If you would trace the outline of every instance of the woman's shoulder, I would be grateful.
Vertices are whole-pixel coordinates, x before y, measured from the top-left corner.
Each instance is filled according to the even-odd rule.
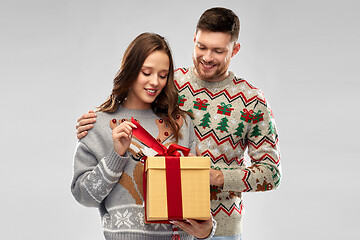
[[[108,137],[110,137],[107,135],[111,134],[112,130],[112,124],[111,126],[112,120],[114,118],[113,114],[105,112],[98,111],[97,113],[96,111],[97,116],[96,118],[96,122],[93,123],[93,128],[89,130],[88,129],[88,134],[83,138],[84,142],[89,141],[99,140],[99,138]]]
[[[187,128],[192,127],[193,127],[193,122],[191,121],[193,121],[191,117],[187,114],[186,115],[185,113],[183,118],[182,116],[183,122],[182,126]]]

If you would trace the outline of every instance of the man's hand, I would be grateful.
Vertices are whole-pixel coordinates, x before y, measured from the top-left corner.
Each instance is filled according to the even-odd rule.
[[[96,120],[97,115],[93,111],[89,111],[89,112],[82,115],[77,121],[76,127],[77,137],[79,140],[87,135],[88,132],[87,131],[93,128],[93,123],[97,121]]]
[[[219,187],[223,187],[224,183],[224,178],[223,173],[219,170],[215,170],[211,168],[210,169],[210,185],[214,185]]]
[[[194,220],[192,219],[188,219],[184,221],[171,221],[171,223],[177,226],[191,235],[196,237],[197,238],[205,238],[209,236],[211,232],[212,228],[212,218],[207,219],[209,220],[201,221]]]
[[[215,170],[211,168],[210,169],[210,185],[218,186],[219,187],[223,187],[224,183],[224,178],[223,173],[219,170]],[[196,147],[196,154],[197,156],[201,156],[201,153],[198,147]],[[190,154],[189,155],[190,157]]]

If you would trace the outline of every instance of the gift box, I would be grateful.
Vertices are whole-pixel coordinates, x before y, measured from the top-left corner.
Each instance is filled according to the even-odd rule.
[[[167,148],[150,135],[141,125],[132,118],[131,120],[137,127],[133,129],[133,135],[149,147],[156,151],[158,155],[151,157],[147,157],[145,161],[143,184],[145,207],[145,222],[160,222],[167,223],[171,220],[183,220],[189,218],[199,220],[205,220],[210,218],[210,184],[209,179],[210,161],[210,157],[188,157],[190,149],[176,144],[172,144]],[[183,156],[179,153],[182,152]]]
[[[145,179],[144,184],[146,184],[145,197],[145,201],[146,221],[179,220],[188,219],[205,220],[210,218],[210,185],[209,181],[210,157],[178,157],[170,156],[168,157],[148,157],[146,161],[145,170]]]

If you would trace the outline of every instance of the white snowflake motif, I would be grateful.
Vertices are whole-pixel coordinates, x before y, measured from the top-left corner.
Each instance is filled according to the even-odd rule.
[[[227,152],[229,151],[229,146],[224,146],[224,151]]]
[[[252,91],[250,90],[248,90],[247,94],[250,95],[251,95]]]
[[[103,226],[107,226],[109,224],[110,216],[107,212],[105,215],[104,213],[103,220]]]
[[[201,116],[201,112],[196,112],[196,116],[200,117]]]
[[[200,142],[197,146],[199,149],[200,150],[202,150],[202,144]]]
[[[262,126],[264,127],[266,125],[265,122],[262,122],[261,125]]]
[[[241,87],[242,92],[243,91],[245,90],[245,86],[243,84]]]
[[[130,226],[135,224],[129,220],[131,219],[129,219],[132,214],[133,213],[129,213],[127,209],[122,215],[121,213],[117,211],[117,214],[116,212],[115,216],[117,219],[116,223],[114,224],[118,227],[120,227],[124,225],[128,227],[129,228],[130,228],[132,227]]]
[[[93,189],[97,189],[101,184],[103,182],[99,179],[97,182],[93,182],[93,183],[92,186],[93,184]]]
[[[138,216],[139,223],[141,226],[145,226],[144,219],[144,215],[140,212],[139,211]]]
[[[219,149],[217,147],[214,151],[215,154],[218,155],[219,155]]]
[[[237,92],[237,88],[235,86],[231,88],[232,93],[233,92]]]
[[[213,117],[216,121],[219,117],[219,115],[216,115]]]
[[[232,124],[236,124],[238,121],[237,120],[233,118],[232,120],[231,118],[231,122]]]

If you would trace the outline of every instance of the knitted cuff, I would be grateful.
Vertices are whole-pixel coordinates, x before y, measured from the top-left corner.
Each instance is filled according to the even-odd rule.
[[[244,171],[243,171],[240,169],[236,169],[232,170],[221,170],[223,174],[224,178],[223,192],[224,191],[234,191],[241,192],[247,189],[248,187],[245,186],[245,183],[246,179],[243,179],[246,177]]]
[[[117,154],[113,149],[110,154],[105,158],[105,163],[106,165],[111,171],[116,172],[121,172],[129,160],[130,157],[127,151],[124,156],[119,156],[121,155]]]

